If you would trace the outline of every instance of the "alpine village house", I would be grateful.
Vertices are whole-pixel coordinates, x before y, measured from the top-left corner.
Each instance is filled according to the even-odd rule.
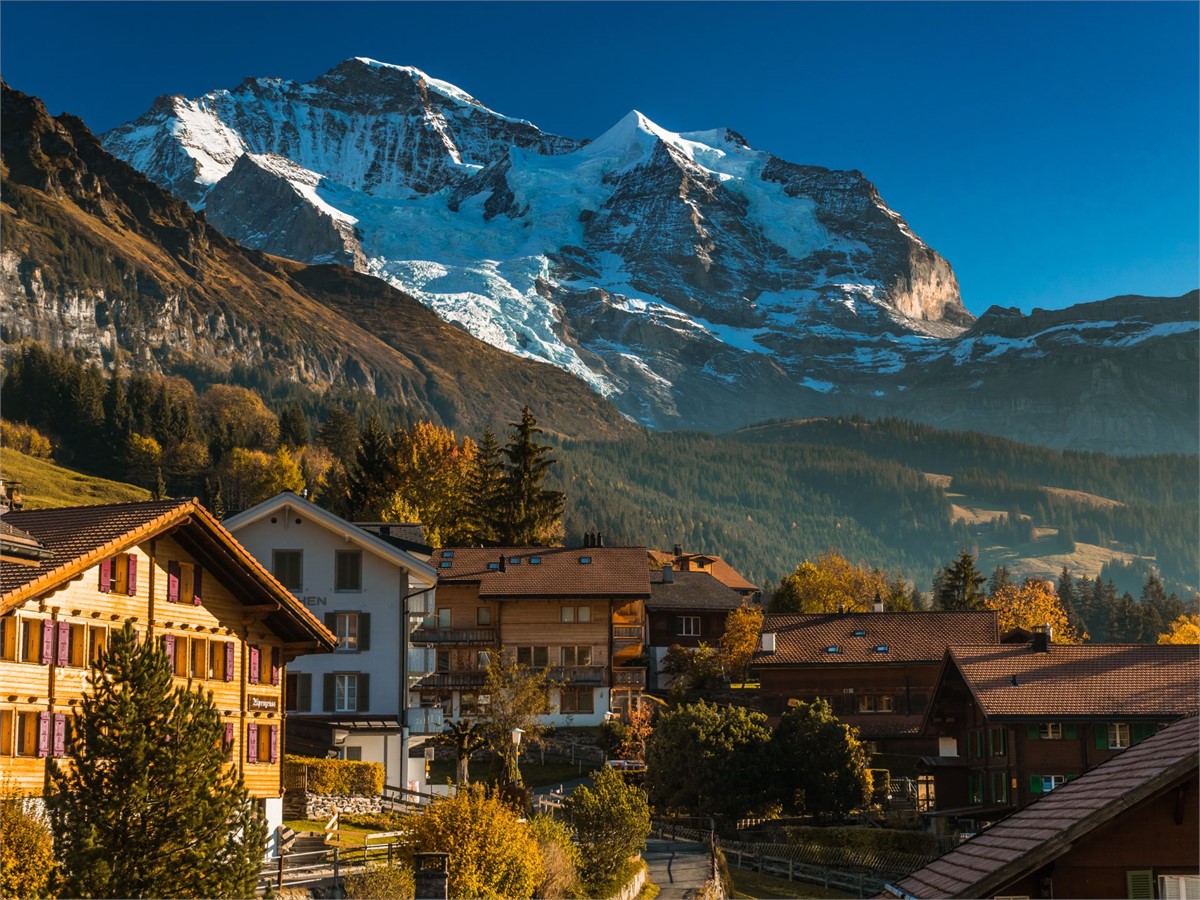
[[[283,695],[287,666],[298,654],[333,650],[336,638],[195,499],[168,500],[7,512],[0,523],[0,775],[22,794],[42,795],[48,785],[50,768],[66,762],[67,736],[89,682],[89,665],[104,649],[111,633],[130,622],[142,640],[159,642],[170,660],[177,683],[210,691],[224,721],[230,764],[239,767],[250,795],[262,804],[272,835],[282,820]]]

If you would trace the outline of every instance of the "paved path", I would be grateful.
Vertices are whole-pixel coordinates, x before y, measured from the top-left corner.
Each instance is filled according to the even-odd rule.
[[[710,863],[706,844],[650,838],[642,857],[647,861],[649,879],[660,888],[659,897],[668,900],[679,898],[693,898],[698,896],[710,873]]]

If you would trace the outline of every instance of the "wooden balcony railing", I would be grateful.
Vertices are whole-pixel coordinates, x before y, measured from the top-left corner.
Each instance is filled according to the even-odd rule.
[[[439,629],[423,628],[416,629],[412,634],[411,641],[415,644],[449,644],[494,646],[497,642],[496,628]]]
[[[641,640],[643,636],[643,629],[641,625],[614,625],[612,630],[614,640],[619,641],[634,641]]]
[[[602,685],[604,682],[605,666],[556,666],[549,669],[549,675],[553,680],[575,685]]]
[[[433,673],[422,678],[415,687],[416,690],[468,690],[477,689],[483,686],[486,676],[486,672],[477,672],[466,671],[462,672],[445,672]]]
[[[646,667],[614,667],[612,671],[612,682],[613,686],[645,688],[646,684]]]

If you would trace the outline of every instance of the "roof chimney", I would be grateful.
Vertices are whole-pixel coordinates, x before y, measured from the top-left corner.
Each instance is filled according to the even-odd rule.
[[[604,548],[604,542],[602,533],[598,532],[595,535],[594,546],[598,548]]]
[[[880,592],[877,590],[874,597],[873,610],[876,613],[880,613],[884,612],[884,604]]]
[[[839,603],[838,608],[838,615],[846,615],[846,608],[844,603]]]
[[[763,633],[761,636],[761,645],[763,653],[774,653],[776,649],[776,633]]]
[[[1052,637],[1052,630],[1048,624],[1038,625],[1034,626],[1032,630],[1032,648],[1033,652],[1044,653],[1048,653],[1050,644]]]
[[[662,568],[662,583],[666,584],[673,583],[673,569],[671,565],[664,565]]]
[[[498,571],[502,572],[506,572],[506,561],[504,555],[500,553],[499,560]]]
[[[673,548],[673,554],[675,557],[679,557],[683,555],[683,547],[679,544],[675,544]]]

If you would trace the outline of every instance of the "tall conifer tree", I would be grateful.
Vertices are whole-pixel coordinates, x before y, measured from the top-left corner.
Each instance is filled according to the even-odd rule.
[[[559,525],[565,501],[564,493],[543,489],[542,484],[550,468],[556,462],[550,455],[552,447],[535,442],[535,435],[543,433],[529,407],[524,406],[520,422],[510,423],[515,430],[502,452],[506,459],[501,507],[502,519],[497,526],[497,539],[500,544],[512,546],[541,546],[551,542]]]

